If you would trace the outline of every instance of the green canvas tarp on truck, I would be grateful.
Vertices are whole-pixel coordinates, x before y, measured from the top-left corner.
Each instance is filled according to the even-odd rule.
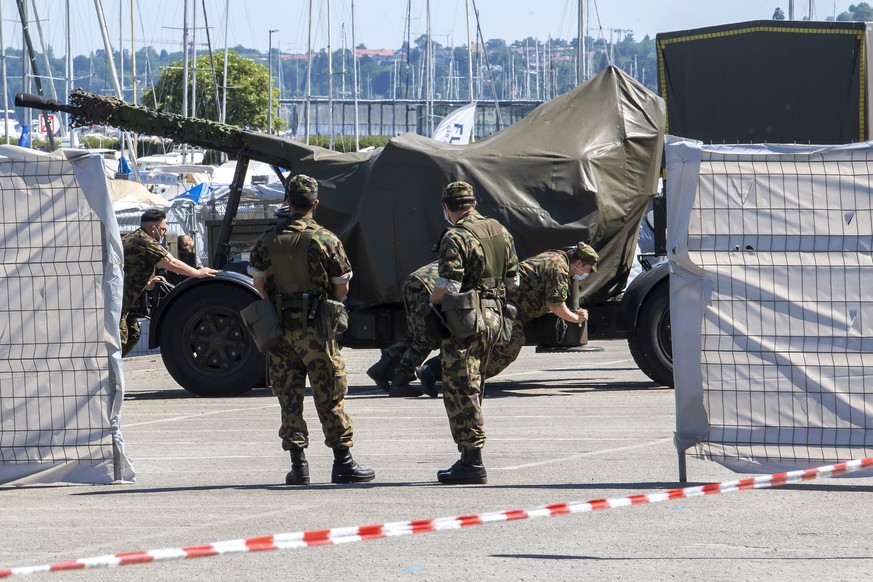
[[[402,284],[409,273],[436,258],[431,251],[445,226],[440,204],[441,188],[455,179],[471,182],[478,197],[480,212],[498,218],[514,235],[520,259],[586,239],[602,256],[597,278],[585,290],[586,300],[598,301],[616,293],[624,286],[633,261],[638,230],[645,206],[656,191],[663,138],[664,111],[660,99],[618,69],[611,67],[590,81],[534,110],[523,120],[471,145],[451,145],[413,134],[403,134],[370,154],[342,154],[290,141],[286,144],[290,172],[308,174],[319,180],[321,202],[316,219],[342,237],[355,271],[348,302],[353,309],[402,301]],[[246,135],[253,148],[266,147],[276,138],[260,134]]]

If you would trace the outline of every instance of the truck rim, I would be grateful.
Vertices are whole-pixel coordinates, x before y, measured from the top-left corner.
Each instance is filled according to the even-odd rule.
[[[194,367],[204,373],[216,375],[224,375],[245,362],[251,349],[249,338],[238,313],[226,308],[211,307],[199,310],[188,319],[183,331],[184,345],[188,346],[183,355]]]

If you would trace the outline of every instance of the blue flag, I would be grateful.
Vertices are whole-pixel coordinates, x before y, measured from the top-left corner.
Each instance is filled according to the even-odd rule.
[[[18,141],[18,145],[22,147],[30,147],[30,129],[29,125],[23,125],[21,133]]]

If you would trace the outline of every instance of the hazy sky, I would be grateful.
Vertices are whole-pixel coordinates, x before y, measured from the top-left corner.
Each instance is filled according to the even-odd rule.
[[[788,0],[583,0],[590,36],[609,39],[614,30],[632,30],[637,40],[658,33],[749,20],[770,19],[777,6],[788,14]],[[224,46],[227,5],[230,16],[227,37],[229,46],[243,45],[266,50],[269,43],[269,29],[275,29],[271,43],[284,51],[301,52],[307,45],[309,0],[205,0],[212,44],[217,50]],[[475,0],[483,35],[486,39],[502,38],[510,42],[528,37],[573,39],[577,30],[577,0]],[[129,51],[131,44],[131,5],[136,13],[134,35],[137,49],[150,44],[158,49],[179,50],[182,38],[183,0],[102,0],[110,40],[114,47],[121,41]],[[355,39],[369,48],[398,48],[404,40],[407,24],[407,5],[411,6],[411,37],[416,39],[427,31],[427,0],[355,0]],[[430,26],[434,40],[444,45],[463,45],[467,43],[466,0],[430,0]],[[83,54],[103,47],[94,0],[69,0],[71,9],[72,54]],[[65,55],[65,0],[35,0],[46,43],[52,45],[55,55]],[[331,0],[331,45],[335,48],[350,47],[352,40],[351,0]],[[21,35],[15,1],[1,1],[4,42],[6,46],[21,46]],[[313,0],[313,47],[317,49],[328,45],[327,0]],[[823,20],[847,9],[854,0],[813,2],[815,19]],[[197,44],[206,45],[202,7],[204,0],[189,0],[189,6],[197,5]],[[796,19],[807,17],[809,1],[796,0]],[[189,28],[194,29],[193,17],[189,16]],[[36,26],[31,24],[31,33],[36,35]]]

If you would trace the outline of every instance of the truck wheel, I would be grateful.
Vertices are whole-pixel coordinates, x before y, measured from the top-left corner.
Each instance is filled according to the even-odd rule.
[[[669,283],[657,285],[648,295],[640,308],[636,329],[628,338],[630,351],[638,367],[658,385],[674,387],[670,313],[669,302]]]
[[[196,395],[211,397],[241,395],[256,386],[264,386],[266,374],[265,356],[256,347],[238,313],[256,298],[244,289],[227,285],[200,285],[178,297],[164,317],[160,337],[161,354],[166,368],[171,375],[183,388]]]

